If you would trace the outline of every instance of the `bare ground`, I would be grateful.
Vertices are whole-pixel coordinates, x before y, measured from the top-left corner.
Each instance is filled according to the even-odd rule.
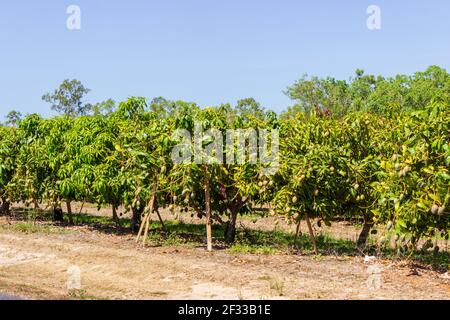
[[[376,260],[364,263],[364,257],[333,256],[267,255],[233,254],[221,249],[210,254],[202,247],[195,248],[173,247],[156,247],[144,248],[134,242],[133,236],[108,234],[86,227],[69,227],[63,233],[49,234],[37,233],[29,234],[3,229],[0,233],[0,292],[32,299],[63,299],[78,298],[101,299],[450,299],[450,278],[448,273],[440,273],[427,269],[417,269],[413,273],[409,265],[387,260]],[[74,295],[67,290],[67,270],[72,266],[78,266],[81,271],[81,291]],[[8,223],[4,219],[0,223]]]

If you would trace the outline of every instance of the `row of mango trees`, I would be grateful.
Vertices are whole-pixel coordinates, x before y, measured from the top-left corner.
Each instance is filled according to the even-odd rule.
[[[397,237],[413,249],[420,238],[430,238],[438,235],[448,239],[450,218],[449,210],[450,202],[450,113],[448,104],[435,102],[423,110],[398,114],[388,117],[364,113],[352,113],[337,119],[314,113],[306,116],[300,113],[294,118],[281,120],[273,113],[243,115],[227,105],[202,109],[193,104],[182,103],[168,115],[147,111],[147,104],[144,98],[129,98],[108,116],[56,117],[44,119],[34,113],[23,119],[17,128],[0,127],[0,184],[1,212],[8,214],[10,203],[22,201],[29,205],[57,208],[65,203],[70,223],[72,219],[71,201],[95,203],[99,206],[111,206],[114,219],[118,219],[117,208],[123,206],[132,213],[131,228],[145,244],[149,228],[149,221],[154,213],[161,219],[159,209],[167,206],[170,210],[193,211],[205,219],[209,251],[212,247],[211,225],[215,223],[226,224],[225,240],[230,243],[234,241],[238,216],[250,212],[255,205],[270,207],[269,214],[285,215],[289,221],[298,225],[304,220],[310,231],[312,243],[316,248],[311,219],[317,219],[319,225],[330,225],[337,217],[347,217],[364,223],[357,245],[363,247],[373,226],[385,226],[396,231]],[[255,163],[173,162],[173,149],[180,145],[180,139],[175,133],[182,129],[194,136],[198,122],[204,130],[215,129],[225,138],[225,129],[254,129],[280,132],[279,169],[271,175],[262,174],[263,164]],[[201,138],[201,147],[206,148],[215,141],[212,137],[206,135]]]

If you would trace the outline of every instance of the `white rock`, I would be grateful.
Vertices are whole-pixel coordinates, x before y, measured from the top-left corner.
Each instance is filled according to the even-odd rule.
[[[374,256],[370,256],[366,255],[364,259],[364,263],[367,263],[372,262],[376,260],[376,257]]]

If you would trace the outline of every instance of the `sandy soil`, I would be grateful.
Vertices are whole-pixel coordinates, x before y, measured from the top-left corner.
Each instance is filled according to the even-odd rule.
[[[62,299],[79,298],[102,299],[450,299],[450,278],[448,274],[422,269],[412,272],[410,267],[390,261],[378,260],[364,261],[364,257],[354,257],[232,254],[222,250],[209,253],[203,248],[159,247],[144,248],[135,243],[132,236],[107,234],[84,227],[74,227],[61,234],[29,234],[4,230],[0,231],[0,293],[33,299]],[[68,270],[74,266],[79,267],[82,290],[75,294],[67,290]]]

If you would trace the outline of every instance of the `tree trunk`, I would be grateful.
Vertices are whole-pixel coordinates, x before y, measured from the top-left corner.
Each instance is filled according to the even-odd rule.
[[[159,220],[161,224],[163,229],[166,230],[166,228],[163,220],[161,216],[158,208],[155,209],[155,210],[157,214]]]
[[[35,211],[36,210],[40,210],[40,207],[38,202],[35,198],[33,201]]]
[[[359,250],[363,250],[365,248],[369,235],[372,226],[367,220],[365,217],[363,227],[359,235],[357,242],[357,247]]]
[[[83,202],[78,213],[78,216],[82,214],[82,211],[84,207],[86,200],[83,200]]]
[[[150,226],[151,215],[155,210],[155,208],[157,212],[161,222],[162,222],[162,220],[158,211],[157,210],[157,200],[158,182],[157,175],[155,174],[152,194],[149,202],[145,208],[144,209],[144,213],[145,213],[140,225],[138,233],[135,241],[138,242],[143,232],[143,245],[145,246],[146,242],[148,238],[148,233]],[[163,226],[164,228],[164,223]]]
[[[150,203],[145,221],[145,227],[143,239],[143,243],[144,247],[148,238],[148,233],[150,226],[150,222],[151,214],[153,213],[156,201],[157,193],[157,181],[155,181],[154,184],[154,186],[151,198]]]
[[[315,254],[317,255],[318,254],[318,250],[316,241],[314,233],[309,217],[308,213],[305,214],[305,215],[308,228],[310,234],[311,240]]]
[[[70,225],[71,224],[73,224],[73,218],[71,205],[71,201],[69,200],[66,201],[67,211]]]
[[[4,197],[2,200],[2,203],[0,207],[0,213],[8,215],[10,214],[10,202],[8,202]]]
[[[141,210],[140,210],[137,208],[132,208],[131,228],[131,230],[133,233],[137,231],[139,227],[141,218]]]
[[[233,243],[235,241],[236,231],[236,225],[237,215],[237,211],[232,210],[230,214],[230,218],[227,224],[227,226],[225,232],[225,242],[229,244]]]
[[[64,218],[62,209],[58,207],[57,208],[55,204],[52,205],[53,217],[53,221],[58,222],[64,222]]]
[[[115,204],[113,204],[112,207],[112,216],[114,222],[115,220],[116,224],[119,220],[119,218],[117,214],[117,208]]]
[[[211,215],[211,203],[210,190],[209,177],[206,177],[204,183],[205,187],[205,191],[206,211],[206,223],[207,243],[207,251],[212,251],[212,236]]]
[[[294,245],[296,249],[300,249],[299,248],[297,241],[300,233],[301,221],[300,217],[299,216],[299,220],[296,227],[296,232],[294,240]]]

